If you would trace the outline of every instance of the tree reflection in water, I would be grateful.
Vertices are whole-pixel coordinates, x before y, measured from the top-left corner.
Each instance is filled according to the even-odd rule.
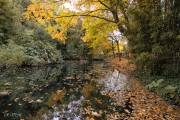
[[[104,87],[103,88],[104,83],[100,83],[98,82],[106,72],[104,64],[82,64],[72,61],[74,62],[66,62],[66,64],[62,66],[62,65],[51,66],[36,68],[14,68],[6,70],[0,74],[0,92],[5,91],[11,94],[0,99],[0,115],[2,119],[15,120],[23,119],[34,120],[59,120],[63,119],[72,120],[82,120],[89,117],[93,117],[94,119],[103,120],[105,119],[106,115],[112,112],[122,112],[123,110],[122,106],[117,106],[109,96],[101,94]],[[114,72],[111,78],[116,77]],[[109,87],[105,85],[105,88]]]

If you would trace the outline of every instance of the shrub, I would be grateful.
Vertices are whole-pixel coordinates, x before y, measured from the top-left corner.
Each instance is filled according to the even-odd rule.
[[[27,56],[26,55],[24,52],[24,48],[22,46],[16,45],[12,40],[7,46],[5,45],[0,47],[0,59],[1,57],[0,62],[0,64],[3,65],[14,65],[12,64],[20,65],[24,62]]]

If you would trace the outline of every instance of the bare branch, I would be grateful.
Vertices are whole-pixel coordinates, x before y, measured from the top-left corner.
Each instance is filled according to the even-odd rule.
[[[54,18],[60,18],[71,17],[75,17],[79,16],[80,18],[80,16],[84,17],[82,16],[87,17],[91,17],[100,19],[110,22],[114,23],[116,22],[107,18],[93,15],[85,14],[76,15],[78,14],[72,14],[74,15],[61,16],[57,16]]]
[[[108,11],[108,9],[98,9],[91,11],[87,11],[87,13],[85,12],[87,14],[89,14],[100,11]]]
[[[110,11],[111,9],[111,7],[110,7],[100,0],[96,0],[105,7],[109,9]]]

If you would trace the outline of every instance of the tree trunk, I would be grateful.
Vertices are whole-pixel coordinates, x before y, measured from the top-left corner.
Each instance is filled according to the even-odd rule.
[[[112,49],[114,59],[115,57],[115,48],[114,50],[115,46],[114,48],[114,43],[112,39]]]
[[[120,62],[121,59],[120,50],[119,45],[119,41],[116,41],[118,52],[118,56]]]

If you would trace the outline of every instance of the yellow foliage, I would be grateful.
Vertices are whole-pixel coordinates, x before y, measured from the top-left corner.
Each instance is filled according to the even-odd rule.
[[[90,47],[97,51],[102,52],[107,49],[110,49],[110,44],[108,41],[108,34],[117,28],[116,24],[111,22],[106,21],[102,19],[94,18],[96,17],[85,16],[81,17],[77,15],[80,15],[89,14],[89,12],[95,10],[95,11],[90,13],[90,15],[98,16],[102,17],[106,17],[106,14],[99,10],[97,9],[104,9],[104,6],[98,2],[96,2],[93,0],[82,0],[75,2],[76,10],[73,11],[67,8],[62,7],[60,7],[64,5],[57,4],[55,3],[57,2],[49,1],[44,2],[40,1],[34,1],[28,6],[27,10],[24,14],[25,18],[29,20],[35,20],[46,28],[47,32],[51,35],[53,39],[55,39],[63,41],[66,39],[65,34],[67,32],[68,28],[73,26],[76,25],[78,20],[80,19],[84,20],[82,25],[84,30],[85,29],[86,31],[84,38],[83,36],[83,41],[89,44]],[[51,24],[51,21],[53,21],[57,24]],[[70,2],[70,0],[66,0],[66,2]],[[109,2],[105,0],[105,2],[107,2],[108,3]],[[71,16],[72,17],[67,17],[67,16]],[[109,16],[110,20],[112,16],[111,17]]]

